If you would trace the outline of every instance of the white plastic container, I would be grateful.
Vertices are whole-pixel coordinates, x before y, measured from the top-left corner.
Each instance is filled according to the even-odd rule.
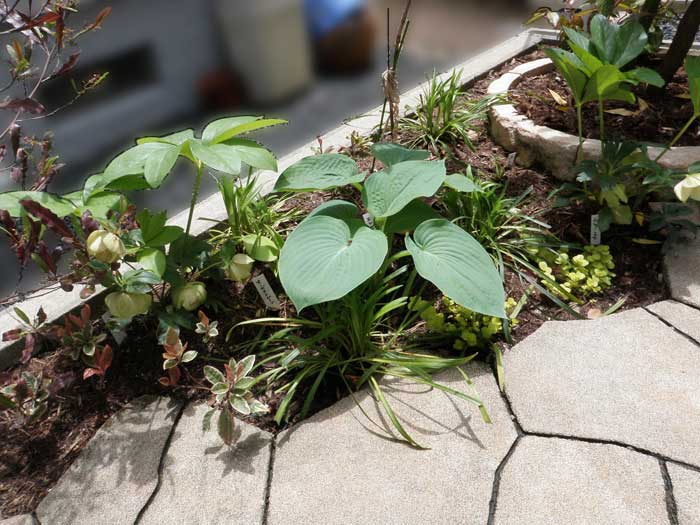
[[[311,52],[306,27],[302,0],[218,0],[217,4],[218,20],[232,65],[242,76],[251,97],[255,102],[262,104],[271,104],[290,97],[306,88],[313,79]]]

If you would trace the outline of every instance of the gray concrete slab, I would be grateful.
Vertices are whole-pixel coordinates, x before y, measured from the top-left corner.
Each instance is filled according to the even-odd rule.
[[[664,262],[665,270],[670,291],[673,299],[700,307],[700,236],[694,240],[674,246],[665,257]]]
[[[676,301],[665,301],[648,306],[647,309],[680,331],[697,341],[700,341],[700,310],[691,307]]]
[[[484,424],[475,406],[426,387],[399,381],[390,382],[385,386],[387,398],[407,430],[422,446],[433,447],[429,450],[418,450],[400,442],[389,440],[364,417],[352,398],[347,398],[278,436],[278,443],[274,465],[268,519],[270,524],[287,523],[361,524],[486,522],[495,470],[516,438],[516,432],[490,370],[483,365],[475,364],[467,368],[493,420],[493,425]],[[365,392],[355,396],[363,409],[376,421],[386,425],[374,400]],[[455,370],[441,375],[438,379],[453,388],[465,390],[467,385]]]
[[[502,471],[494,522],[498,524],[595,524],[599,523],[632,524],[659,524],[668,522],[663,479],[658,461],[652,457],[640,454],[618,446],[580,442],[568,440],[526,436],[519,443]]]
[[[202,420],[209,407],[204,404],[186,408],[173,435],[172,441],[164,461],[161,483],[157,493],[142,516],[141,524],[163,524],[242,523],[249,524],[262,522],[272,440],[272,435],[243,422],[236,420],[237,436],[232,448],[223,444],[216,431],[216,419],[212,425],[212,430],[203,434]]]
[[[77,459],[37,508],[37,516],[41,523],[55,525],[66,524],[77,525],[81,524],[90,525],[105,524],[113,525],[133,523],[158,483],[158,469],[162,452],[180,408],[179,404],[167,398],[145,397],[135,401],[108,420],[88,444]]]
[[[673,492],[677,506],[679,525],[700,525],[700,472],[694,471],[676,464],[668,463],[667,466],[673,487]]]
[[[518,420],[526,431],[599,439],[624,443],[692,464],[700,463],[700,384],[700,348],[646,311],[635,309],[620,314],[589,321],[548,322],[532,335],[514,347],[505,357],[506,391]]]

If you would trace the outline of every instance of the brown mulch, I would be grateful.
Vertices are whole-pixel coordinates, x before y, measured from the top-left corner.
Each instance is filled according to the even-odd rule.
[[[681,69],[672,82],[667,85],[664,92],[647,90],[642,86],[636,86],[631,90],[638,96],[639,104],[635,105],[612,101],[605,104],[606,111],[619,110],[630,112],[631,114],[617,115],[606,112],[604,116],[606,138],[632,140],[660,145],[667,145],[689,120],[693,113],[692,103],[688,98],[688,86],[685,71]],[[510,98],[520,112],[538,124],[571,134],[578,135],[576,112],[571,102],[567,85],[564,79],[555,69],[545,73],[524,78],[510,91]],[[586,138],[600,139],[598,108],[597,102],[585,104],[583,112],[583,131]],[[678,146],[700,146],[700,124],[696,121],[677,143]],[[550,89],[569,103],[568,107],[561,107],[550,93]],[[545,54],[540,51],[527,55],[528,59],[544,58]],[[643,111],[639,111],[642,104],[648,105]]]

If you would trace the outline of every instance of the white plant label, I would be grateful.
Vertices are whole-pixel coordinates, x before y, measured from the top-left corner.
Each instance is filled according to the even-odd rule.
[[[253,284],[266,305],[270,309],[275,310],[279,310],[282,308],[278,298],[274,292],[264,273],[252,278]]]
[[[366,214],[363,214],[362,218],[367,227],[372,228],[374,227],[374,220],[373,216],[369,213],[364,213]]]
[[[590,245],[600,245],[602,240],[602,234],[599,227],[599,216],[600,215],[596,214],[591,216],[591,220],[590,231],[591,229],[590,238]]]

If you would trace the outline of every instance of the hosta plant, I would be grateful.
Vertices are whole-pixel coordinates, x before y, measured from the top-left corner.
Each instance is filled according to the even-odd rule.
[[[437,214],[423,199],[433,197],[444,185],[455,186],[457,178],[447,177],[444,161],[426,161],[428,152],[408,150],[388,143],[374,146],[374,155],[387,167],[367,177],[352,160],[342,155],[328,154],[309,157],[292,166],[281,175],[275,187],[276,191],[308,191],[334,188],[351,184],[361,189],[364,210],[347,201],[329,201],[316,208],[289,236],[280,254],[279,271],[282,285],[300,314],[307,307],[342,298],[375,275],[387,271],[392,263],[410,257],[418,275],[437,286],[444,294],[460,304],[475,311],[497,317],[506,317],[503,309],[504,293],[501,278],[486,251],[471,235]],[[394,235],[403,235],[405,250],[391,254],[391,241]],[[362,218],[365,209],[365,220],[374,225],[369,227]]]
[[[329,201],[311,212],[289,236],[280,253],[279,274],[284,289],[300,314],[313,309],[312,318],[256,320],[252,322],[284,326],[280,353],[273,357],[288,363],[267,375],[268,380],[278,379],[290,372],[293,379],[282,388],[286,395],[276,414],[278,422],[284,419],[286,409],[300,385],[307,379],[313,384],[304,402],[303,412],[307,411],[320,384],[330,375],[340,377],[350,391],[366,385],[370,387],[401,437],[418,446],[402,425],[383,394],[379,379],[384,375],[412,379],[443,390],[477,404],[487,419],[484,407],[479,398],[438,384],[430,378],[433,373],[465,364],[471,357],[450,360],[409,351],[396,345],[397,337],[408,325],[407,303],[414,285],[422,290],[431,283],[456,302],[475,311],[496,317],[505,317],[503,284],[494,264],[482,246],[461,228],[443,218],[424,200],[432,197],[445,185],[472,190],[463,176],[447,176],[444,161],[427,161],[428,152],[408,150],[391,144],[376,144],[373,153],[386,168],[367,177],[352,160],[342,155],[323,154],[301,160],[281,174],[275,187],[277,191],[313,191],[352,185],[362,194],[362,209],[352,202]],[[403,237],[404,250],[394,250],[396,236]],[[405,319],[392,327],[392,318]],[[298,351],[288,349],[286,343]]]

